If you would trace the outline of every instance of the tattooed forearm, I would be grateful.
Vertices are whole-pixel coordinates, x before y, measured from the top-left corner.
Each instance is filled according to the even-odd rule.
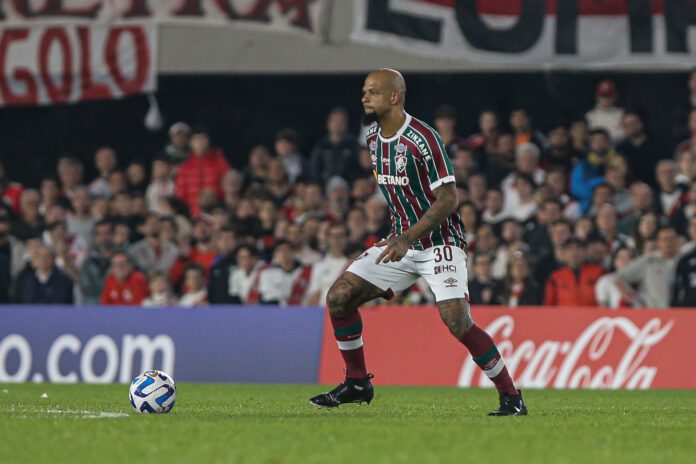
[[[404,235],[411,243],[438,227],[453,213],[457,206],[457,192],[455,183],[448,183],[440,186],[433,191],[436,197],[436,201],[432,205],[425,213],[418,222],[406,231]]]

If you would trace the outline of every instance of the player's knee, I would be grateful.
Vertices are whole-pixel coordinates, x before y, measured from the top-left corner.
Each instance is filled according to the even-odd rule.
[[[440,304],[440,311],[444,322],[452,335],[456,338],[461,340],[473,326],[473,321],[471,318],[468,305],[465,301],[451,300]]]
[[[339,317],[344,317],[349,315],[357,309],[350,306],[352,295],[352,285],[344,280],[339,278],[331,287],[327,295],[327,305],[332,316]]]

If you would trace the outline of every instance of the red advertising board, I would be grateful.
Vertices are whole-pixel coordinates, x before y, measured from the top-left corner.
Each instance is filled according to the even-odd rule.
[[[696,331],[696,310],[609,310],[590,308],[557,309],[551,308],[527,308],[479,307],[472,310],[477,324],[492,335],[518,386],[526,388],[604,388],[611,389],[696,388],[696,352],[693,335]],[[471,387],[493,386],[473,362],[465,347],[450,335],[435,307],[385,307],[362,310],[366,359],[369,372],[375,374],[375,383],[399,385],[437,385]],[[328,316],[325,322],[318,382],[329,384],[343,380],[342,363]]]

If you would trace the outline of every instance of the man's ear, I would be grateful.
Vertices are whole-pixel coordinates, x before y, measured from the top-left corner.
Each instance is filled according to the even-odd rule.
[[[390,100],[392,104],[397,104],[399,101],[399,93],[395,91],[393,92],[392,92]]]

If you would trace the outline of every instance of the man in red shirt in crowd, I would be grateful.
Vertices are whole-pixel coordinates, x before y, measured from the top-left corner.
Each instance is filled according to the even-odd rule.
[[[565,242],[563,253],[566,265],[552,273],[546,284],[544,304],[552,306],[597,306],[594,288],[597,281],[605,271],[600,264],[583,264],[583,256],[585,256],[585,243],[577,237],[571,237]]]
[[[14,182],[12,182],[7,178],[4,166],[0,161],[0,202],[6,205],[17,215],[20,213],[20,198],[23,188],[21,184]]]
[[[190,144],[192,150],[185,162],[180,166],[175,185],[175,195],[187,204],[193,216],[200,214],[199,198],[204,191],[212,191],[217,199],[223,199],[223,192],[221,185],[221,180],[230,167],[221,149],[210,147],[210,140],[208,130],[202,127],[195,127],[192,132]]]
[[[99,302],[103,305],[111,305],[134,306],[140,305],[149,294],[147,278],[140,272],[134,269],[130,257],[126,251],[116,251],[111,258],[111,269],[106,279],[103,291]]]

